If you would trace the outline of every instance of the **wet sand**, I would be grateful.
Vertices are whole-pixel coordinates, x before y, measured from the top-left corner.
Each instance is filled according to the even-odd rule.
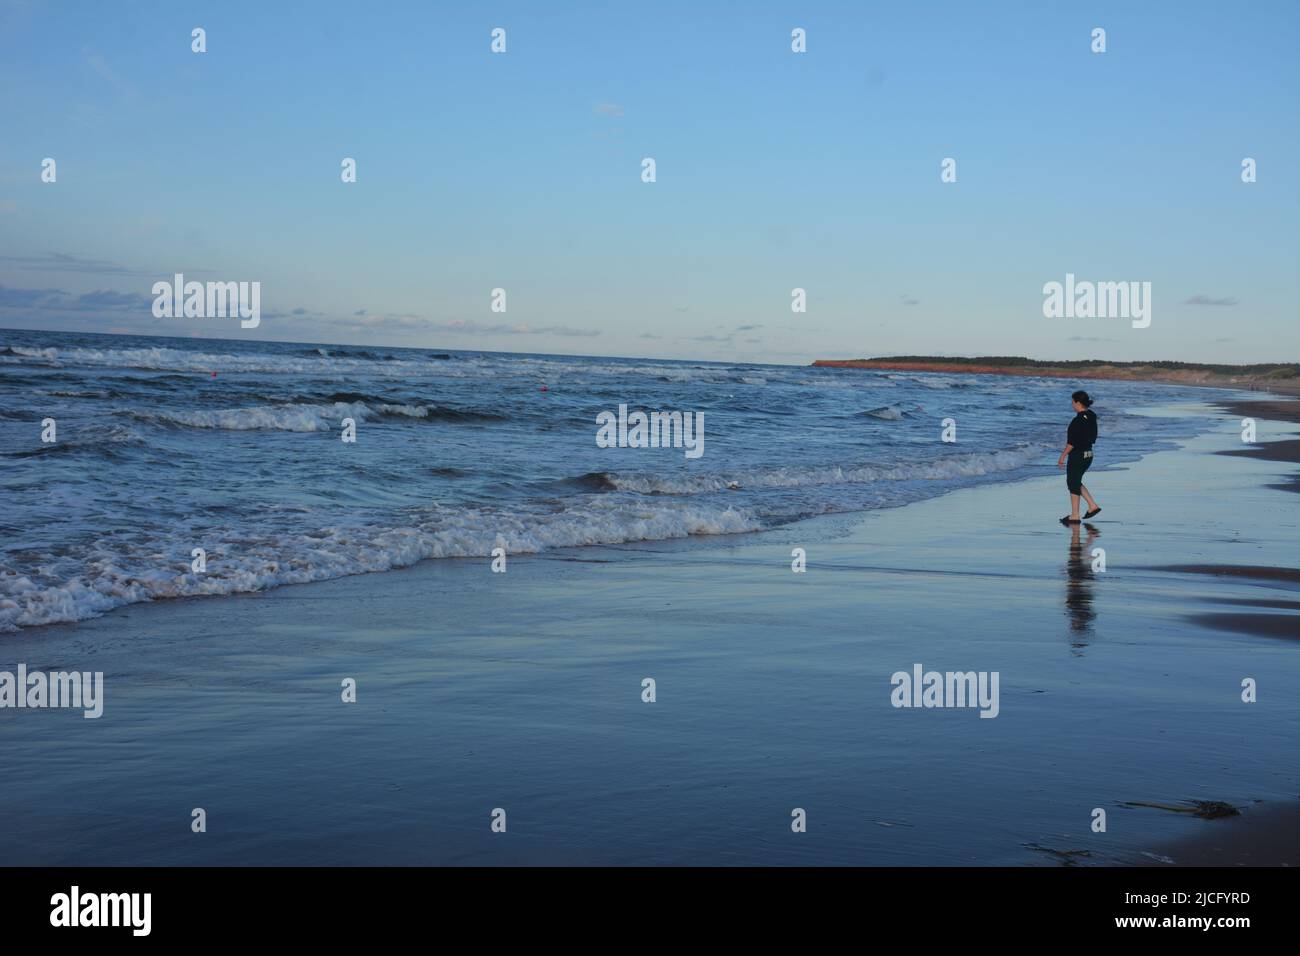
[[[1180,841],[1204,839],[1223,864],[1259,862],[1256,847],[1272,844],[1296,864],[1262,812],[1217,821],[1127,804],[1219,800],[1241,807],[1285,805],[1299,792],[1300,668],[1293,641],[1229,623],[1274,618],[1295,622],[1296,499],[1266,487],[1273,464],[1213,454],[1239,441],[1236,422],[1224,415],[1216,432],[1122,468],[1093,467],[1087,482],[1105,509],[1089,529],[1060,527],[1066,494],[1062,477],[972,488],[893,510],[812,520],[764,534],[567,551],[510,559],[507,574],[492,574],[488,560],[438,560],[395,571],[234,597],[131,606],[93,621],[4,635],[0,665],[104,670],[107,687],[102,719],[65,711],[7,711],[0,720],[0,815],[22,823],[0,834],[0,860],[12,864],[567,864],[1096,865],[1184,863]],[[891,675],[921,662],[927,669],[999,672],[1000,714],[988,720],[969,708],[902,709],[891,706]],[[207,810],[208,833],[190,833],[192,808]],[[793,548],[807,549],[808,572],[791,573]],[[792,809],[807,810],[807,833],[791,833]],[[492,834],[490,813],[507,810],[508,832]],[[1258,702],[1241,701],[1245,677],[1258,681]],[[357,680],[357,703],[341,702],[340,684]],[[644,678],[656,680],[657,701],[642,702]],[[1106,832],[1092,832],[1095,809],[1107,812]],[[1278,572],[1204,573],[1241,566]]]
[[[1243,808],[1240,816],[1214,822],[1215,826],[1205,828],[1158,848],[1151,861],[1154,865],[1203,866],[1300,866],[1300,801],[1287,803],[1266,803]]]
[[[1300,866],[1300,802],[1269,802],[1241,809],[1242,815],[1223,822],[1221,826],[1192,833],[1161,848],[1160,856],[1177,865],[1198,866]],[[1300,641],[1300,614],[1239,614],[1219,612],[1191,616],[1197,623],[1231,632]],[[1187,565],[1168,568],[1194,574],[1239,577],[1264,582],[1277,582],[1300,591],[1300,568]],[[1294,399],[1223,401],[1215,404],[1235,417],[1251,417],[1277,423],[1300,423],[1300,402]],[[1288,439],[1267,442],[1250,449],[1220,450],[1217,454],[1248,457],[1263,461],[1300,463],[1300,440]],[[1269,598],[1221,598],[1217,603],[1299,612],[1300,602],[1281,595]],[[1300,475],[1285,483],[1269,483],[1268,488],[1300,492]]]
[[[1244,418],[1262,419],[1274,423],[1300,423],[1300,400],[1290,399],[1266,400],[1226,401],[1216,404],[1229,413]],[[1281,439],[1275,438],[1249,447],[1223,450],[1219,454],[1254,458],[1258,460],[1294,464],[1300,464],[1300,439]],[[1269,483],[1268,488],[1300,493],[1300,471],[1283,477],[1281,481]]]
[[[1300,400],[1289,398],[1276,398],[1278,399],[1222,400],[1214,403],[1228,413],[1235,416],[1260,418],[1277,422],[1300,423]]]

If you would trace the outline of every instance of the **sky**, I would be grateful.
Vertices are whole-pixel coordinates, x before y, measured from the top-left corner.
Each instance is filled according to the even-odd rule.
[[[0,0],[0,327],[525,352],[782,363],[901,354],[1214,362],[1300,361],[1300,57],[1300,2],[994,2],[689,3],[194,2]],[[255,330],[226,318],[154,318],[152,285],[178,272],[195,281],[259,281],[263,319]],[[1043,285],[1070,275],[1092,282],[1151,282],[1151,325],[1140,329],[1125,318],[1045,317]],[[356,183],[341,182],[343,158],[356,160]],[[191,51],[193,28],[206,30],[207,52]],[[793,29],[806,30],[806,53],[791,51]],[[941,162],[955,159],[956,182],[941,181]],[[41,182],[44,159],[56,160],[56,182]],[[505,30],[505,53],[491,52],[493,29]],[[1256,182],[1241,181],[1244,158],[1256,161]],[[806,290],[806,312],[792,311],[793,289]],[[1105,29],[1105,53],[1092,52],[1094,28]],[[655,160],[655,182],[642,181],[643,159]],[[496,288],[505,289],[505,312],[491,311]]]

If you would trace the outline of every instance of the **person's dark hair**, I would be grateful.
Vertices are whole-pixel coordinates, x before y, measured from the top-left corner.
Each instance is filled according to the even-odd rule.
[[[1072,400],[1086,407],[1090,407],[1093,403],[1093,399],[1091,399],[1086,391],[1080,390],[1074,392],[1072,395]]]

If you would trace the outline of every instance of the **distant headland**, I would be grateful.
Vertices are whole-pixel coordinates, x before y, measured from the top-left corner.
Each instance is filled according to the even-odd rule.
[[[1300,363],[1237,365],[1204,364],[1167,361],[1139,362],[1118,362],[1102,360],[1065,361],[1044,361],[1012,356],[958,357],[918,356],[890,356],[867,359],[843,360],[817,360],[811,364],[816,367],[867,369],[871,370],[987,374],[1092,379],[1147,381],[1186,385],[1233,388],[1264,389],[1291,393],[1300,392]]]

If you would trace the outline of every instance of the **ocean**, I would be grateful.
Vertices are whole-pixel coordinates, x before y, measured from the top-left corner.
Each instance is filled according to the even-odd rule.
[[[512,555],[563,548],[754,532],[821,515],[898,507],[973,485],[1055,474],[1076,384],[1057,380],[705,362],[0,330],[0,630],[81,620],[133,603],[189,596],[216,596],[404,567],[426,559],[487,558],[497,547]],[[1089,383],[1102,427],[1094,471],[1166,448],[1212,425],[1211,416],[1163,417],[1140,409],[1202,396],[1195,388],[1109,381]],[[680,448],[598,447],[598,415],[628,410],[703,413],[705,453],[693,459]],[[945,418],[953,420],[956,442],[941,441]],[[355,442],[342,441],[344,418],[355,423]]]

